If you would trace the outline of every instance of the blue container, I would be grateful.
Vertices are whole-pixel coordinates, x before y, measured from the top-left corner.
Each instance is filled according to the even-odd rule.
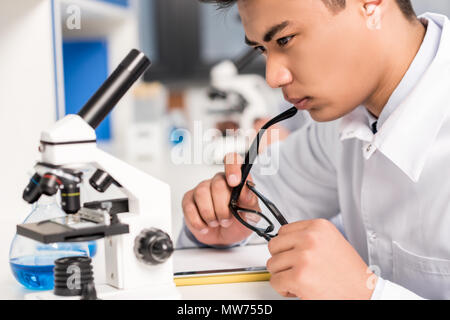
[[[67,243],[44,244],[16,234],[11,244],[9,259],[12,272],[17,281],[25,287],[34,290],[49,290],[53,289],[54,283],[53,269],[55,260],[63,257],[76,256],[90,256],[90,249],[87,242]],[[65,217],[65,214],[59,206],[55,197],[50,197],[42,196],[38,203],[34,205],[31,214],[25,219],[24,223],[32,223],[57,218]],[[94,241],[95,246],[91,244],[91,249],[95,255],[96,245]]]
[[[53,271],[54,265],[54,261],[60,258],[71,256],[86,256],[86,251],[43,251],[36,255],[26,256],[11,259],[10,264],[13,274],[19,283],[20,283],[28,289],[35,290],[52,290],[54,286],[54,275]]]

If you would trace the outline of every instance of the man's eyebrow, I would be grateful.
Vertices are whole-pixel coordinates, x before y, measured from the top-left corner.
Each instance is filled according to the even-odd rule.
[[[280,32],[289,25],[289,21],[285,21],[272,27],[267,31],[263,39],[266,42],[270,42],[276,34]]]
[[[256,46],[259,44],[256,42],[252,41],[247,38],[247,36],[245,36],[245,43],[250,46]]]
[[[263,39],[266,42],[270,42],[276,34],[280,32],[289,25],[289,21],[285,21],[272,27],[267,31]],[[259,44],[256,42],[251,40],[250,41],[246,35],[245,38],[245,43],[250,46],[256,46]]]

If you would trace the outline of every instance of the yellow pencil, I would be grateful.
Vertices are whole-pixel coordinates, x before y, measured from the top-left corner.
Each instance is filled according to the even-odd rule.
[[[245,282],[268,281],[270,278],[270,272],[259,272],[257,273],[228,274],[222,275],[193,276],[191,277],[178,277],[174,278],[175,286],[185,286],[200,285],[217,284],[234,283]]]

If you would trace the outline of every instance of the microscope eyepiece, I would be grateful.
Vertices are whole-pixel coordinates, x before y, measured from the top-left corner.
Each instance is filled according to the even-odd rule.
[[[98,90],[94,95],[79,112],[78,115],[84,119],[89,125],[95,129],[111,111],[119,101],[140,76],[146,71],[151,64],[151,61],[141,52],[135,49],[133,49],[125,58],[117,68]]]

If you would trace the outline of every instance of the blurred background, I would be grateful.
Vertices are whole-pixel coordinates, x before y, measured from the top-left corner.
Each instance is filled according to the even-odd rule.
[[[98,141],[103,149],[170,184],[172,192],[173,232],[176,239],[182,224],[181,200],[185,192],[222,169],[221,161],[226,152],[235,151],[243,153],[252,135],[251,129],[257,129],[261,121],[289,107],[283,100],[280,91],[268,88],[264,81],[264,60],[247,49],[244,43],[244,32],[235,6],[225,11],[218,11],[215,6],[200,3],[196,0],[6,0],[0,2],[0,129],[2,145],[0,163],[2,181],[0,190],[0,264],[6,265],[9,246],[15,232],[15,225],[23,221],[32,208],[20,198],[39,155],[38,150],[41,131],[68,114],[77,113],[132,47],[147,53],[153,64],[142,80],[125,97],[97,130]],[[450,0],[413,0],[417,15],[429,11],[450,15]],[[287,134],[298,126],[294,121],[284,125]],[[2,271],[0,280],[11,275]]]

